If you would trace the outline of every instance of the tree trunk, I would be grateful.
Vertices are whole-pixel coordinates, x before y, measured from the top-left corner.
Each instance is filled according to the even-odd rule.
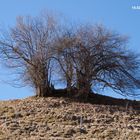
[[[71,93],[71,81],[72,81],[68,76],[67,79],[67,92],[69,96]]]
[[[51,89],[48,87],[45,88],[41,86],[40,86],[36,88],[36,95],[39,97],[44,97],[48,96],[51,92]]]
[[[81,99],[87,100],[88,96],[91,91],[91,87],[90,82],[85,79],[87,78],[80,75],[78,75],[77,84],[78,93],[77,93],[76,97],[77,97]]]

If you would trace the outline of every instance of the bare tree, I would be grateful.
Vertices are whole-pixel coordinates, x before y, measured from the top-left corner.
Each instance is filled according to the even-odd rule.
[[[138,74],[140,64],[139,57],[134,53],[130,51],[126,48],[128,39],[124,36],[120,35],[101,26],[84,25],[69,31],[62,35],[57,43],[61,47],[57,47],[59,54],[59,62],[61,65],[62,71],[64,72],[64,76],[67,82],[67,88],[71,88],[72,83],[76,83],[76,88],[78,92],[77,96],[82,96],[86,97],[94,88],[94,87],[99,86],[103,89],[109,87],[120,94],[125,95],[134,95],[134,90],[140,87],[140,84]]]
[[[16,69],[24,81],[34,87],[36,91],[36,95],[44,97],[51,93],[52,82],[52,69],[58,69],[56,63],[59,65],[62,75],[60,75],[66,80],[68,92],[74,86],[78,91],[77,96],[87,97],[91,90],[94,90],[94,87],[99,86],[104,89],[104,88],[109,87],[119,93],[123,95],[133,95],[134,90],[140,87],[140,78],[138,77],[140,65],[139,56],[132,52],[127,49],[127,38],[114,32],[107,29],[102,26],[85,25],[70,29],[69,27],[58,24],[56,21],[55,17],[49,14],[38,17],[18,17],[17,20],[16,27],[10,28],[8,33],[4,32],[0,34],[0,51],[1,57],[7,61],[7,65],[12,68]],[[53,80],[54,82],[56,78],[55,77]]]
[[[47,96],[51,91],[50,87],[51,73],[50,69],[51,61],[51,57],[53,53],[52,45],[53,39],[55,36],[55,32],[57,25],[54,17],[51,15],[46,14],[40,17],[34,17],[34,18],[27,16],[29,17],[19,17],[17,18],[17,22],[15,27],[8,29],[11,30],[7,33],[3,33],[1,34],[0,43],[1,56],[6,59],[8,63],[6,64],[11,67],[16,69],[20,74],[25,82],[32,85],[35,88],[37,97],[38,96]]]
[[[117,92],[123,95],[130,95],[128,96],[134,95],[134,90],[140,87],[140,84],[138,74],[140,66],[139,56],[136,54],[126,49],[127,45],[127,38],[118,34],[108,30],[102,26],[95,26],[88,25],[80,27],[77,31],[77,41],[75,45],[76,49],[74,56],[73,54],[73,59],[77,74],[77,83],[78,87],[77,87],[81,92],[81,94],[85,94],[90,92],[91,88],[91,87],[95,87],[96,85],[100,86],[104,89],[105,87],[109,87],[116,91]]]

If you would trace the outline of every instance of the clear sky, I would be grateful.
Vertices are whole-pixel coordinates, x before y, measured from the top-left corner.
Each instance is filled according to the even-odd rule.
[[[47,9],[54,12],[64,15],[68,20],[76,22],[84,22],[97,23],[105,25],[107,28],[111,28],[113,30],[117,31],[122,34],[127,35],[131,38],[130,39],[129,47],[133,50],[137,52],[140,52],[140,10],[136,9],[132,9],[132,6],[140,6],[140,0],[0,0],[0,24],[1,28],[14,25],[15,23],[16,17],[20,15],[30,15],[34,16],[38,15],[41,11]],[[4,82],[2,81],[6,81],[9,80],[8,75],[2,73],[6,73],[7,69],[0,67],[0,99],[2,100],[20,98],[26,97],[32,95],[33,95],[33,90],[27,87],[25,88],[16,88],[12,87]],[[117,97],[121,97],[120,96],[113,94],[110,95]]]

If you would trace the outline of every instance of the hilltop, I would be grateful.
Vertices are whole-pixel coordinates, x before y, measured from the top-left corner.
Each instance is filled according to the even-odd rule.
[[[130,140],[140,140],[140,110],[135,109],[127,104],[127,107],[122,104],[121,106],[115,105],[106,105],[106,103],[103,104],[78,102],[73,100],[73,99],[61,97],[51,97],[43,98],[33,97],[29,97],[29,98],[18,100],[0,101],[0,140],[121,140],[125,139]],[[113,100],[113,98],[109,98],[108,99],[106,95],[105,101]],[[119,100],[115,100],[124,102],[127,100]],[[102,97],[98,96],[98,99]]]

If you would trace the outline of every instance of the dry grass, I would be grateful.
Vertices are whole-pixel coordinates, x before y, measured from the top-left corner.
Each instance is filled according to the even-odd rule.
[[[0,128],[0,139],[3,139],[7,137],[11,140],[20,139],[25,139],[30,140],[42,138],[42,140],[51,139],[58,139],[62,140],[69,139],[74,140],[72,139],[81,140],[79,139],[96,140],[140,140],[140,112],[128,107],[124,107],[105,105],[93,105],[89,103],[83,103],[73,102],[69,100],[64,98],[49,97],[47,98],[29,98],[22,100],[16,101],[12,101],[0,102],[0,123],[1,121]]]

